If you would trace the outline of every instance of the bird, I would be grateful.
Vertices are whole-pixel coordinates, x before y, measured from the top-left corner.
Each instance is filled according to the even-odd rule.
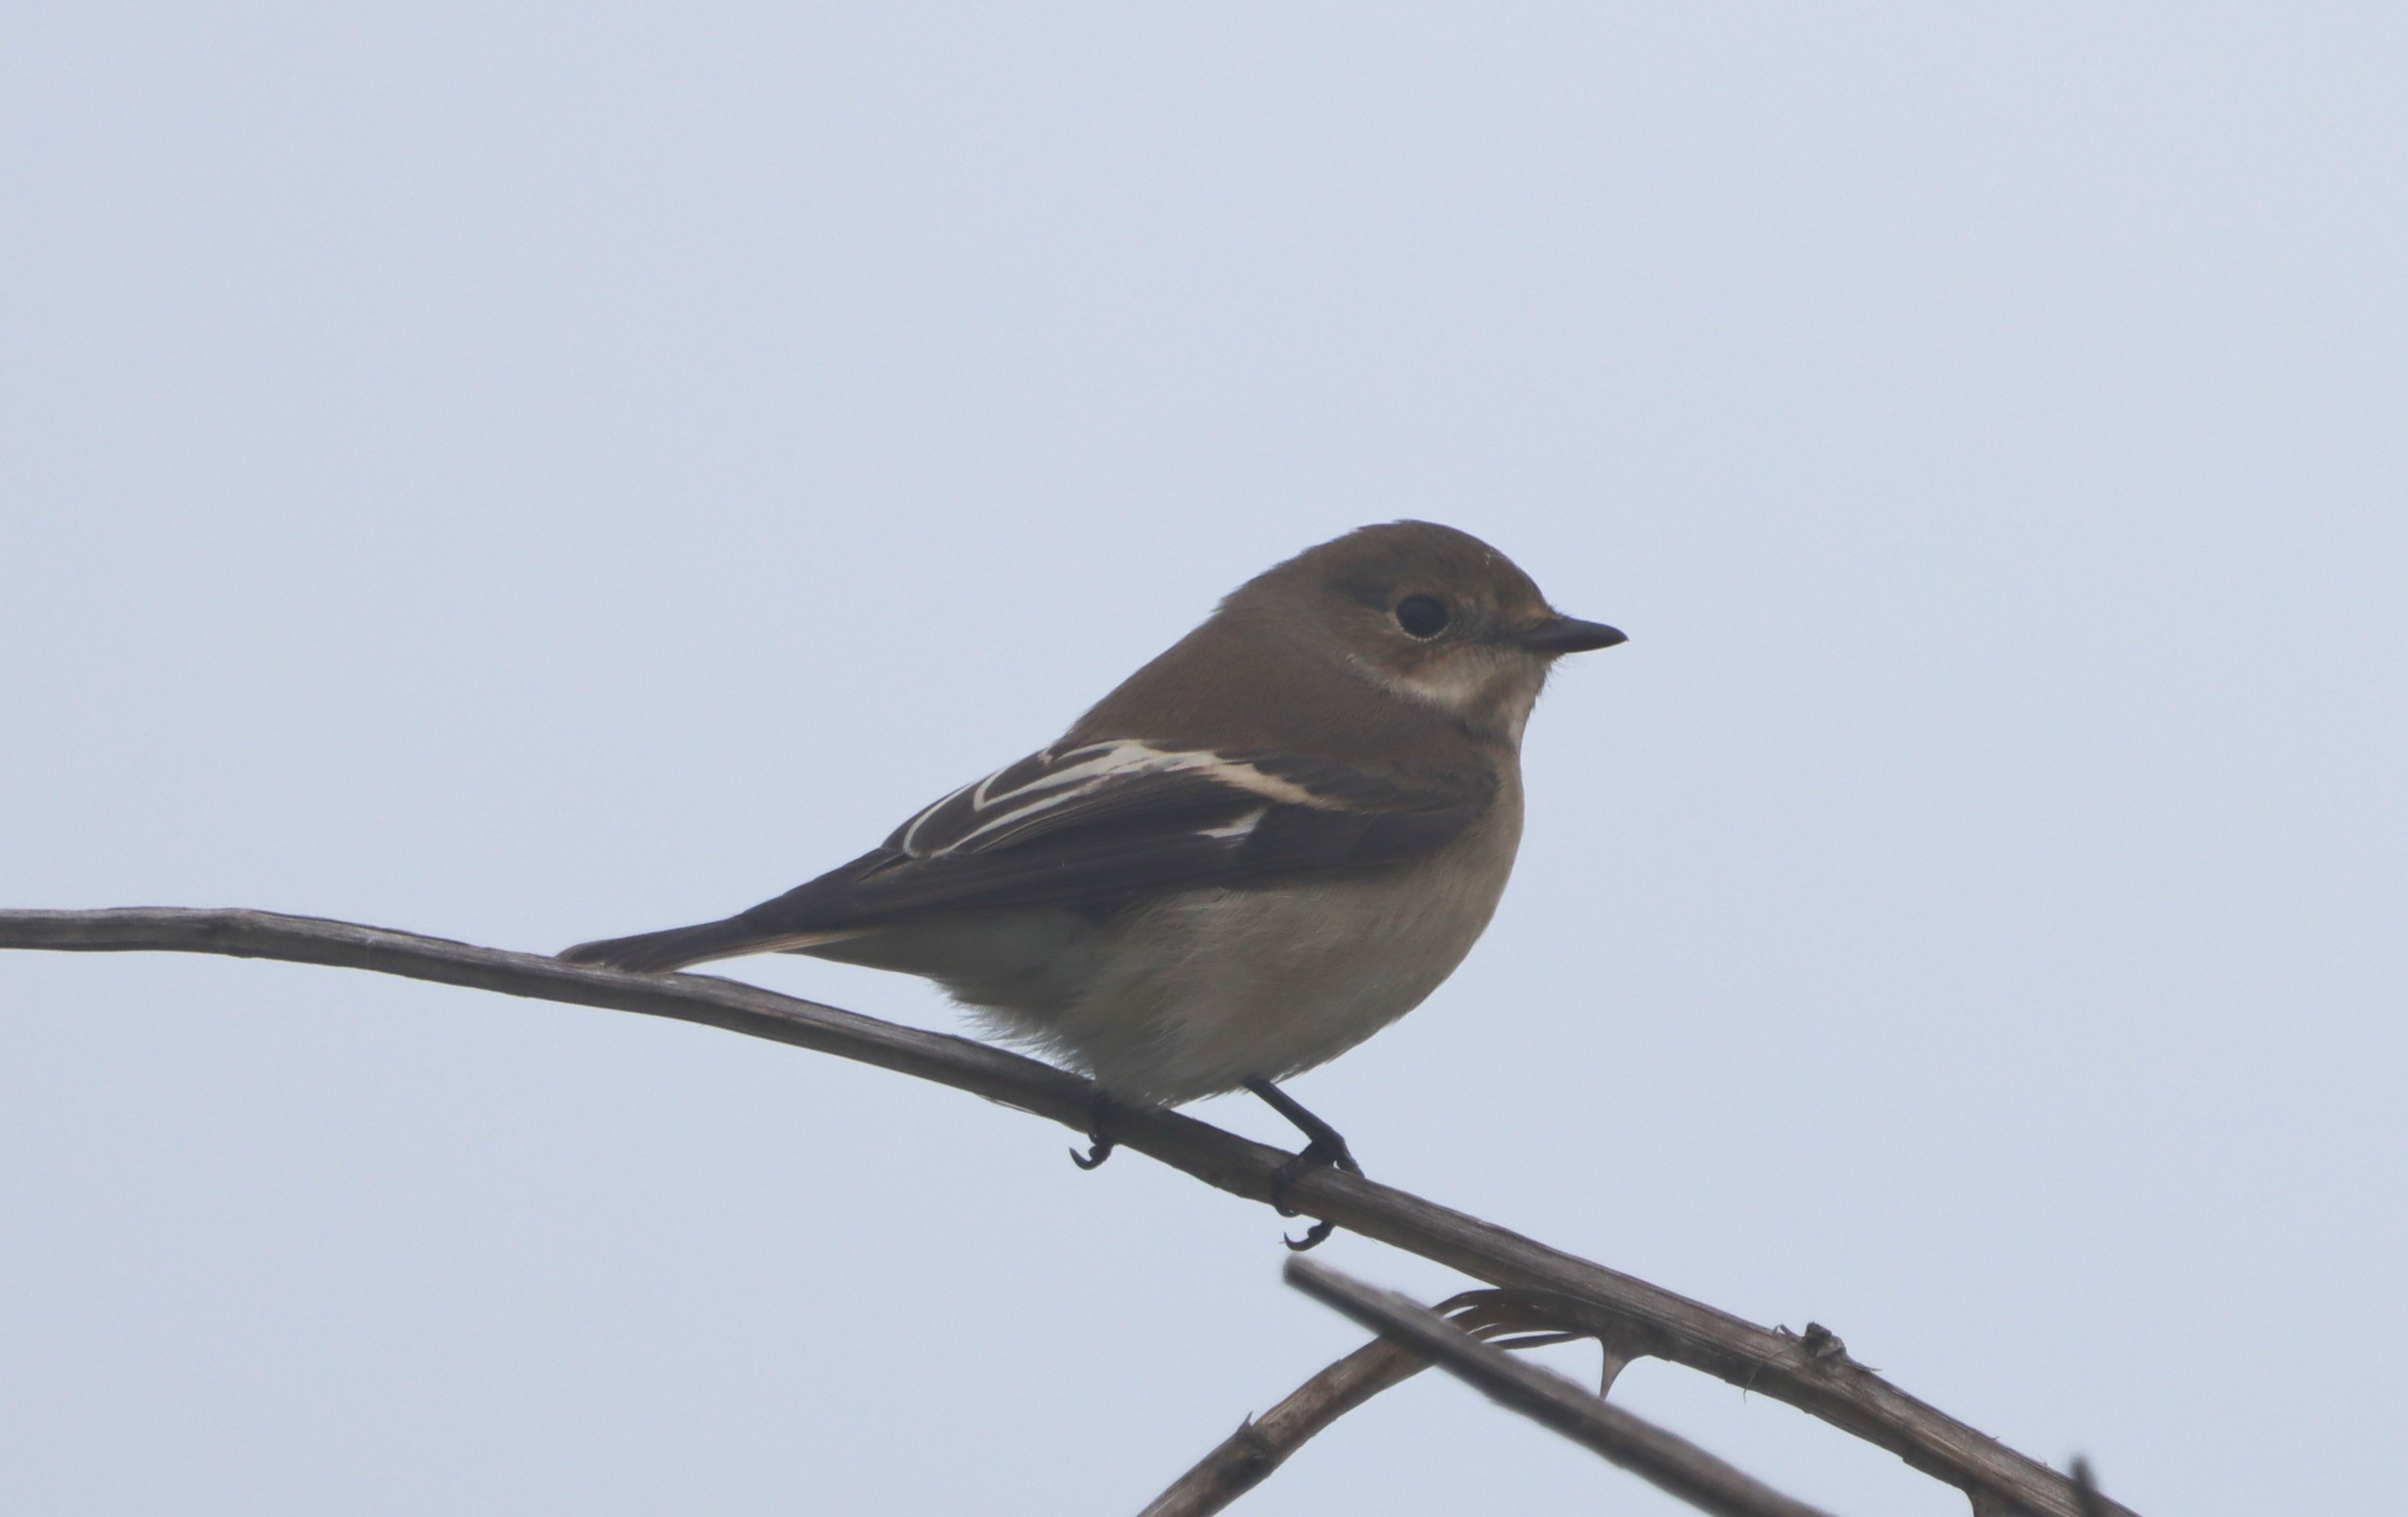
[[[1517,565],[1472,534],[1430,522],[1400,521],[1364,527],[1299,553],[1240,585],[1198,626],[1113,689],[1049,746],[950,793],[906,820],[875,848],[773,899],[716,921],[577,945],[560,955],[571,962],[654,974],[741,955],[784,951],[933,979],[995,1035],[1093,1077],[1100,1103],[1172,1105],[1244,1088],[1268,1103],[1310,1139],[1282,1177],[1312,1163],[1361,1170],[1339,1133],[1277,1086],[1344,1052],[1421,1004],[1461,962],[1488,924],[1508,881],[1524,825],[1519,748],[1534,704],[1559,657],[1627,641],[1615,628],[1558,614]],[[1100,1117],[1080,1163],[1092,1168],[1112,1151]]]

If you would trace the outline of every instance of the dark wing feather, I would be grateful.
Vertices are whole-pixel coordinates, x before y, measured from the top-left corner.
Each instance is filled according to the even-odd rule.
[[[815,931],[952,911],[1116,903],[1143,894],[1215,885],[1243,887],[1298,874],[1398,862],[1438,848],[1461,832],[1488,805],[1492,785],[1410,785],[1330,761],[1164,751],[1124,741],[1037,755],[944,799],[899,827],[882,848],[739,917],[781,932]]]
[[[1124,740],[1040,752],[938,802],[904,824],[880,847],[780,897],[719,922],[579,946],[564,958],[647,971],[800,945],[822,934],[960,911],[1115,905],[1147,894],[1213,886],[1244,888],[1309,874],[1396,863],[1433,851],[1463,832],[1494,799],[1494,777],[1411,783],[1326,759],[1169,750]]]

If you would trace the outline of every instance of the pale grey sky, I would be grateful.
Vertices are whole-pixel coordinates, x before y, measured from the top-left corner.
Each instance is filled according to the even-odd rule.
[[[1429,1005],[1296,1090],[1345,1130],[1374,1175],[1767,1322],[1825,1322],[1902,1385],[2045,1459],[2089,1452],[2114,1492],[2152,1515],[2374,1510],[2397,1499],[2408,1085],[2408,14],[2396,7],[1480,7],[117,6],[21,3],[0,25],[1,900],[21,905],[256,904],[536,949],[721,914],[849,858],[924,801],[1039,744],[1252,571],[1354,524],[1412,515],[1479,532],[1631,643],[1566,671],[1530,730],[1530,839],[1489,937]],[[1080,1175],[1059,1131],[945,1091],[720,1033],[328,971],[194,959],[0,957],[0,1509],[48,1513],[1125,1511],[1359,1335],[1278,1284],[1279,1222],[1133,1155]],[[1276,1514],[1685,1509],[1433,1377],[1350,1417],[1241,1507]],[[1845,1513],[1956,1514],[1955,1496],[1783,1408],[1658,1365],[1622,1394],[1765,1478]],[[781,960],[736,973],[882,1016],[958,1025],[918,982]],[[1343,1235],[1324,1258],[1429,1298],[1459,1281]],[[1198,1114],[1275,1136],[1251,1102]]]

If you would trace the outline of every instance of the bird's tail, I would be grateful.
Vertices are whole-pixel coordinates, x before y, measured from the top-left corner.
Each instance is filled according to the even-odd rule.
[[[765,932],[762,924],[738,917],[702,924],[577,945],[557,955],[563,961],[598,965],[637,973],[657,973],[678,970],[700,962],[751,953],[770,951],[794,945],[799,938],[824,935]]]

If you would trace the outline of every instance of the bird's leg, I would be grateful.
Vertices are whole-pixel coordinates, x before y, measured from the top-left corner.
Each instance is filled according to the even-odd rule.
[[[1074,1163],[1083,1170],[1093,1170],[1107,1160],[1117,1146],[1116,1141],[1102,1133],[1103,1118],[1112,1103],[1099,1088],[1092,1095],[1089,1105],[1088,1135],[1091,1147],[1083,1156],[1074,1148],[1070,1151]]]
[[[1242,1086],[1264,1101],[1308,1137],[1307,1147],[1280,1167],[1272,1178],[1269,1199],[1280,1216],[1293,1217],[1300,1214],[1285,1204],[1285,1192],[1297,1175],[1312,1165],[1326,1163],[1359,1176],[1363,1173],[1341,1134],[1268,1079],[1259,1077],[1245,1079]],[[1324,1242],[1335,1229],[1334,1222],[1318,1219],[1301,1239],[1284,1239],[1292,1251],[1305,1251]]]
[[[1300,1170],[1315,1163],[1327,1163],[1357,1175],[1363,1174],[1341,1134],[1267,1079],[1256,1077],[1242,1081],[1243,1088],[1254,1094],[1297,1128],[1309,1140],[1307,1146],[1285,1169]]]

